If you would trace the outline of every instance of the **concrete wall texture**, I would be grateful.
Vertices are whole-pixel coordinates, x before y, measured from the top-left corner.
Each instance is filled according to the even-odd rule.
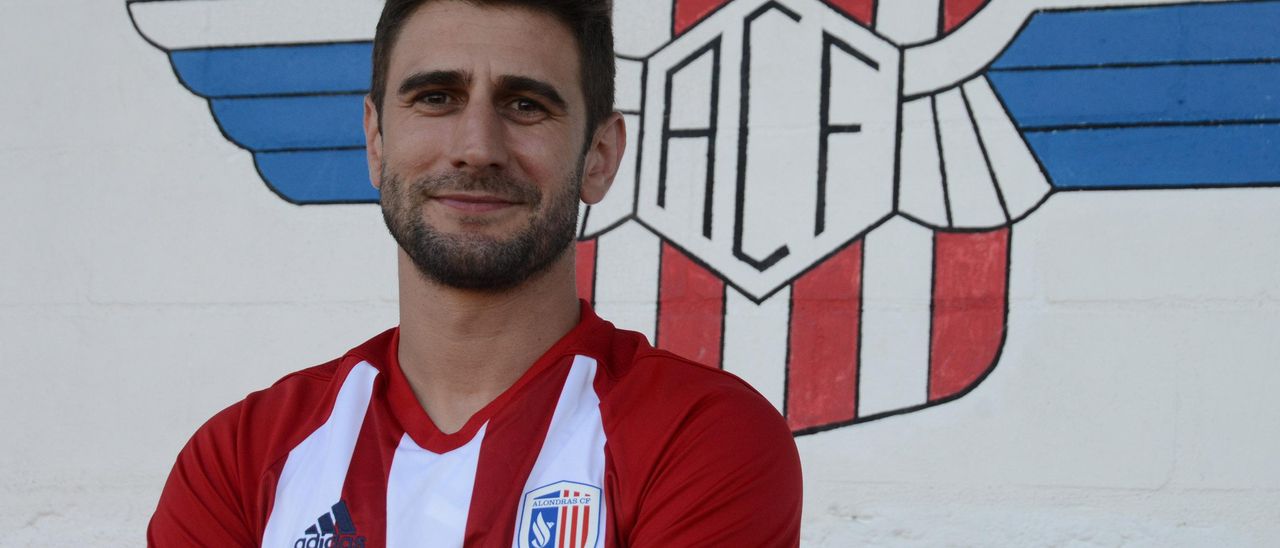
[[[1280,3],[1047,0],[617,0],[620,99],[634,148],[616,192],[584,220],[579,248],[581,286],[607,318],[747,378],[784,411],[797,435],[806,474],[803,543],[808,546],[1273,546],[1280,541],[1280,336],[1280,92]],[[397,322],[394,249],[359,163],[358,110],[376,0],[126,2],[7,0],[0,5],[0,331],[0,546],[143,545],[145,527],[177,450],[208,416],[289,372],[327,360]]]

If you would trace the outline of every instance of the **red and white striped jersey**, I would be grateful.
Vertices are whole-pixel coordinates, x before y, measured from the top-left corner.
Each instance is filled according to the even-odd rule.
[[[200,428],[179,455],[148,529],[151,546],[251,546],[290,547],[463,546],[570,547],[797,546],[801,503],[800,463],[790,432],[775,408],[737,377],[652,348],[641,334],[617,329],[584,304],[580,323],[537,360],[515,384],[477,413],[457,433],[445,434],[436,428],[414,396],[397,362],[398,329],[391,329],[329,363],[294,373],[221,412]]]

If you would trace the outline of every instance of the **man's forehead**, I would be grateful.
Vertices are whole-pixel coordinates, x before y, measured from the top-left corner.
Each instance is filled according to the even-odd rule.
[[[454,0],[440,0],[425,3],[405,22],[391,51],[391,78],[402,78],[412,73],[440,70],[460,71],[468,73],[485,72],[492,78],[512,75],[548,80],[567,87],[578,80],[578,53],[575,40],[567,26],[549,13],[521,6],[482,5]]]

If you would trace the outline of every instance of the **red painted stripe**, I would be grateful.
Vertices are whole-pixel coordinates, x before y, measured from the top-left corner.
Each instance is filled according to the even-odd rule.
[[[725,283],[709,271],[695,263],[686,255],[665,241],[662,248],[659,296],[659,314],[657,336],[657,346],[703,364],[719,367],[721,363],[721,340],[723,333],[724,295]]]
[[[387,390],[387,375],[381,374],[375,378],[371,403],[358,437],[341,495],[361,536],[365,537],[367,546],[380,546],[385,544],[387,483],[395,452],[405,432],[395,418],[386,397],[379,396]]]
[[[720,6],[725,4],[730,0],[675,0],[673,28],[676,35],[681,34],[699,22]]]
[[[464,546],[496,546],[510,543],[515,536],[515,521],[509,518],[518,514],[522,491],[511,487],[524,485],[540,452],[553,412],[571,365],[572,356],[554,364],[537,380],[520,389],[519,398],[507,404],[489,420],[478,458],[476,477],[471,498],[464,541]]]
[[[869,27],[873,24],[874,18],[874,14],[875,0],[828,0],[828,3],[834,7],[844,12],[857,21],[862,24]]]
[[[948,33],[955,29],[966,21],[987,4],[988,0],[944,0],[943,9],[943,34]]]
[[[575,250],[576,280],[578,297],[594,304],[594,295],[596,260],[598,239],[577,242]]]
[[[863,245],[861,240],[846,247],[794,282],[792,287],[786,408],[786,417],[793,430],[851,420],[855,417],[858,373],[858,337],[860,328]]]
[[[676,35],[681,34],[711,14],[715,10],[730,0],[675,0],[675,6],[673,28]],[[875,0],[828,0],[829,5],[844,12],[860,23],[866,26],[871,26],[874,19],[874,12]]]
[[[933,401],[955,395],[971,387],[994,365],[1004,337],[1007,301],[1008,248],[1010,240],[1010,229],[1003,229],[978,233],[936,233],[935,238],[935,262],[929,386],[929,399]]]

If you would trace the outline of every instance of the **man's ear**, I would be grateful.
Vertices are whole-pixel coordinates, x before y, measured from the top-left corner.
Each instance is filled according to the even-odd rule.
[[[366,140],[366,150],[370,181],[373,187],[380,190],[382,182],[381,177],[383,162],[382,158],[383,146],[379,117],[377,108],[370,96],[365,95],[363,123]]]
[[[589,205],[598,203],[603,199],[611,186],[617,173],[626,145],[626,133],[624,119],[620,113],[614,112],[595,131],[590,145],[586,152],[580,198]]]

